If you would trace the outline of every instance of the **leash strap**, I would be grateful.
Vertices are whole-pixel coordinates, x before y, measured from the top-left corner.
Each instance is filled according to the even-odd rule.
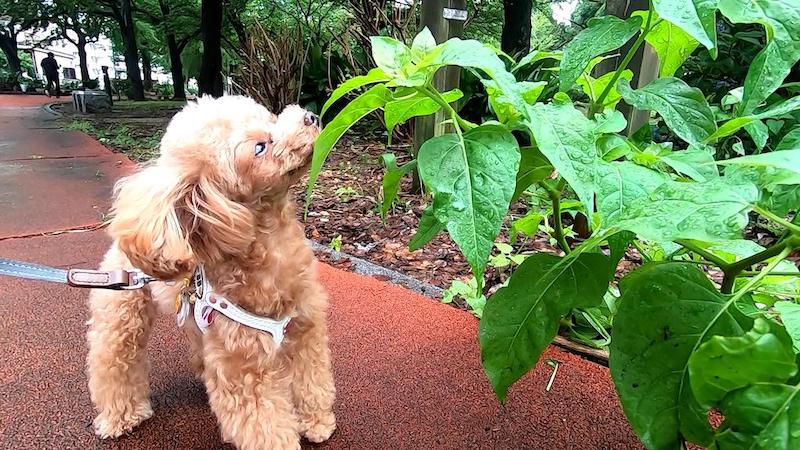
[[[0,258],[0,275],[43,281],[67,284],[73,287],[118,290],[128,290],[141,288],[155,279],[147,276],[139,269],[125,269],[110,271],[102,271],[82,269],[72,269],[66,270],[14,260]]]

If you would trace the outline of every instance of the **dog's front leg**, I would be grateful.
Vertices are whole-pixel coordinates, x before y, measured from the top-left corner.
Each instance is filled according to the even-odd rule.
[[[91,315],[87,337],[89,349],[87,367],[91,399],[99,413],[93,422],[96,434],[102,438],[113,438],[128,432],[152,415],[148,377],[149,366],[145,349],[156,308],[143,291],[107,291],[93,290],[90,295],[90,305]]]
[[[317,443],[326,441],[335,430],[336,425],[333,407],[335,396],[335,389],[331,366],[331,359],[328,343],[327,327],[322,316],[318,320],[312,321],[309,328],[305,329],[299,324],[297,340],[291,348],[292,390],[295,409],[300,425],[300,433],[312,442]]]
[[[269,334],[240,326],[224,320],[217,319],[208,334],[204,336],[204,368],[203,375],[212,409],[217,417],[223,439],[242,450],[271,449],[278,450],[301,448],[297,420],[293,413],[289,380],[277,361],[276,355],[277,349]]]

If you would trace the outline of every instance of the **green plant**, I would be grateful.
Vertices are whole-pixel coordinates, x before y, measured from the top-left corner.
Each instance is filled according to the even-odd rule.
[[[459,297],[463,299],[470,308],[470,311],[478,318],[482,317],[484,308],[486,303],[486,297],[477,290],[477,279],[473,276],[466,282],[459,280],[454,280],[448,288],[443,293],[441,303],[451,303],[455,298]]]
[[[86,120],[79,120],[74,120],[66,125],[65,129],[79,131],[89,134],[95,134],[95,129],[93,125],[90,121]]]
[[[154,85],[153,89],[155,93],[158,97],[160,99],[166,100],[172,98],[174,95],[174,90],[172,84],[173,83],[165,82],[163,83],[158,83]]]
[[[426,29],[409,46],[388,37],[374,37],[371,45],[376,68],[337,87],[322,110],[352,90],[370,86],[329,122],[316,142],[307,196],[311,193],[324,161],[337,141],[354,123],[379,108],[396,123],[442,109],[450,132],[422,143],[415,164],[432,199],[409,246],[416,250],[445,228],[467,259],[475,278],[473,299],[483,295],[484,271],[510,204],[533,185],[549,199],[553,238],[563,254],[536,253],[528,256],[484,306],[479,331],[483,367],[500,401],[505,401],[508,388],[529,370],[558,332],[561,322],[580,315],[596,332],[610,343],[610,368],[625,413],[644,444],[651,449],[684,448],[686,441],[713,448],[798,448],[800,400],[795,350],[800,336],[798,269],[785,257],[800,247],[800,136],[794,130],[759,154],[731,158],[717,151],[721,140],[754,123],[780,120],[800,109],[800,95],[773,102],[774,95],[786,96],[785,78],[800,58],[800,5],[788,0],[761,0],[757,9],[746,0],[663,0],[625,20],[615,17],[596,17],[562,50],[556,88],[545,81],[519,80],[492,48],[475,41],[453,39],[438,45]],[[726,115],[715,114],[702,92],[672,75],[688,55],[693,40],[717,56],[715,17],[718,11],[734,23],[759,23],[766,31],[766,44],[751,62],[736,106]],[[434,72],[451,64],[475,72],[486,91],[493,118],[476,124],[461,116],[432,84]],[[665,63],[658,79],[636,90],[629,85],[625,68],[646,41]],[[562,221],[564,201],[579,202],[592,234],[581,242],[569,242]],[[608,107],[616,99],[657,114],[650,124],[630,136],[618,134],[628,126],[624,115]],[[773,222],[781,231],[766,249],[741,238],[752,214]],[[619,281],[620,296],[610,295],[618,263],[632,244],[652,259]],[[598,57],[632,41],[619,68],[606,77],[588,77]],[[569,98],[580,79],[587,87],[589,103],[579,104]],[[717,288],[702,268],[715,267],[722,271],[721,288]],[[709,423],[708,412],[718,410],[726,420],[714,430]],[[669,132],[654,142],[654,128],[662,125]],[[533,143],[521,148],[512,131]],[[520,62],[525,65],[539,56],[535,51]]]
[[[353,188],[349,186],[344,186],[346,187],[341,187],[336,189],[335,194],[341,203],[347,203],[351,201],[355,197],[359,195],[357,191]]]
[[[335,251],[341,251],[342,243],[342,236],[339,234],[332,239],[329,244],[329,248]]]

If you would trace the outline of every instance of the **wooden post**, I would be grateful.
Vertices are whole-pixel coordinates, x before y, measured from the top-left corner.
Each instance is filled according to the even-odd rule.
[[[635,89],[642,87],[657,78],[659,69],[658,57],[650,46],[644,43],[635,54],[628,67],[633,73],[633,78],[630,85]],[[606,7],[606,13],[625,19],[634,11],[639,10],[648,10],[649,0],[607,0]],[[630,135],[650,120],[650,111],[638,110],[623,102],[619,103],[617,109],[623,113],[628,121],[628,126],[625,132]],[[633,39],[619,50],[620,56],[607,59],[597,65],[595,69],[596,77],[616,69],[633,44]]]
[[[466,10],[466,0],[424,0],[422,7],[420,29],[428,27],[436,40],[437,44],[441,43],[452,37],[460,37],[463,33],[464,21],[456,19],[449,20],[444,17],[445,8],[457,10]],[[444,113],[440,111],[432,116],[416,118],[414,128],[414,145],[415,153],[424,142],[434,136],[442,134],[447,130],[441,123],[445,120]],[[434,86],[441,92],[459,87],[460,68],[452,66],[438,72],[434,79]]]

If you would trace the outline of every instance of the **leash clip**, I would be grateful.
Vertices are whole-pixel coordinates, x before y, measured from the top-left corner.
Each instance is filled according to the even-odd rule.
[[[125,290],[132,290],[139,289],[143,288],[146,284],[157,280],[156,278],[145,275],[144,272],[139,269],[129,269],[125,270],[129,275],[129,284],[126,286],[120,286],[120,289]]]

